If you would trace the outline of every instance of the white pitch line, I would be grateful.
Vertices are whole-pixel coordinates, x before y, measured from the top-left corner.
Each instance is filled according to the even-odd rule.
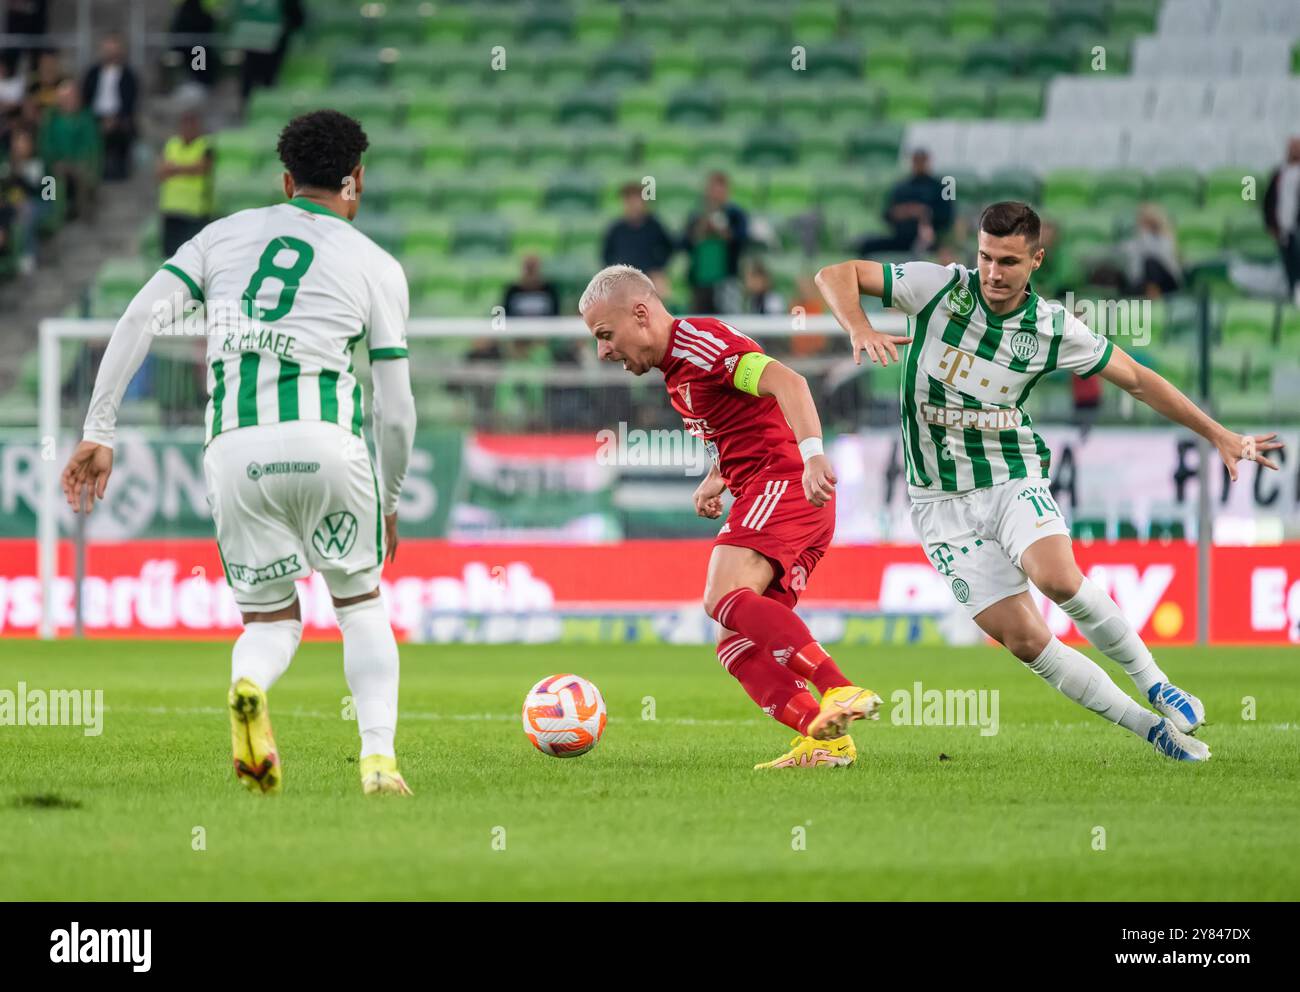
[[[518,715],[493,713],[469,714],[446,714],[427,711],[411,711],[399,709],[399,719],[426,721],[483,722],[514,722],[520,719]],[[223,715],[228,711],[224,708],[212,707],[161,707],[105,706],[101,709],[106,712],[141,713],[156,715]],[[713,726],[728,727],[769,725],[772,721],[753,719],[709,719],[668,717],[639,722],[667,724],[678,726]],[[342,719],[341,714],[310,710],[276,710],[276,715],[299,718],[333,720]],[[1097,722],[1088,720],[1037,725],[1058,729],[1100,726]],[[1258,729],[1287,732],[1300,731],[1300,724],[1283,723],[1258,724]],[[947,727],[923,727],[927,729],[974,729],[977,725]],[[610,722],[623,722],[623,718],[608,717]]]

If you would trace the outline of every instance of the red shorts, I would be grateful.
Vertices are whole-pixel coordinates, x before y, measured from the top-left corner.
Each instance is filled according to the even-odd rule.
[[[819,508],[805,498],[801,478],[755,480],[735,499],[725,523],[715,540],[715,545],[731,545],[751,548],[767,558],[774,568],[774,578],[764,594],[792,608],[796,604],[814,568],[829,546],[834,533],[835,515],[835,497]]]

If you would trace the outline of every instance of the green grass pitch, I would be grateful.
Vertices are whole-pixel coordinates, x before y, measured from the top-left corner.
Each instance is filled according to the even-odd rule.
[[[104,733],[87,738],[78,727],[0,727],[0,860],[8,900],[223,899],[1068,899],[1294,899],[1300,892],[1300,690],[1295,649],[1165,649],[1159,658],[1171,676],[1205,700],[1212,723],[1200,732],[1215,751],[1208,766],[1179,765],[1157,757],[1149,746],[1062,699],[1003,652],[990,648],[845,648],[837,653],[843,668],[886,698],[883,720],[858,729],[859,762],[850,769],[751,771],[783,750],[791,734],[759,713],[705,647],[404,646],[398,756],[415,798],[363,797],[358,786],[356,725],[342,718],[345,685],[339,644],[306,644],[269,699],[285,772],[285,793],[273,798],[249,795],[232,778],[225,700],[229,644],[156,642],[35,643],[9,640],[0,652],[0,687],[104,689]],[[562,670],[589,676],[604,692],[611,718],[601,745],[580,759],[555,760],[534,751],[519,728],[519,706],[531,683]],[[998,734],[982,737],[976,728],[896,726],[889,694],[919,679],[927,689],[1000,689]],[[656,720],[642,718],[651,696]]]

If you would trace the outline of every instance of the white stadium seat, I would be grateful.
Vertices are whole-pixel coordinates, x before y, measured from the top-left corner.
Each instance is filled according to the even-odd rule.
[[[1141,119],[1146,116],[1151,84],[1149,80],[1099,77],[1095,75],[1060,75],[1053,78],[1048,88],[1046,118],[1096,119],[1120,121]]]

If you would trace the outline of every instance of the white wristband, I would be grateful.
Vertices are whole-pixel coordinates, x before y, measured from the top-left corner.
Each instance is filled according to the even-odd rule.
[[[798,443],[798,447],[803,460],[806,463],[810,458],[824,453],[822,437],[813,436],[804,439]]]

